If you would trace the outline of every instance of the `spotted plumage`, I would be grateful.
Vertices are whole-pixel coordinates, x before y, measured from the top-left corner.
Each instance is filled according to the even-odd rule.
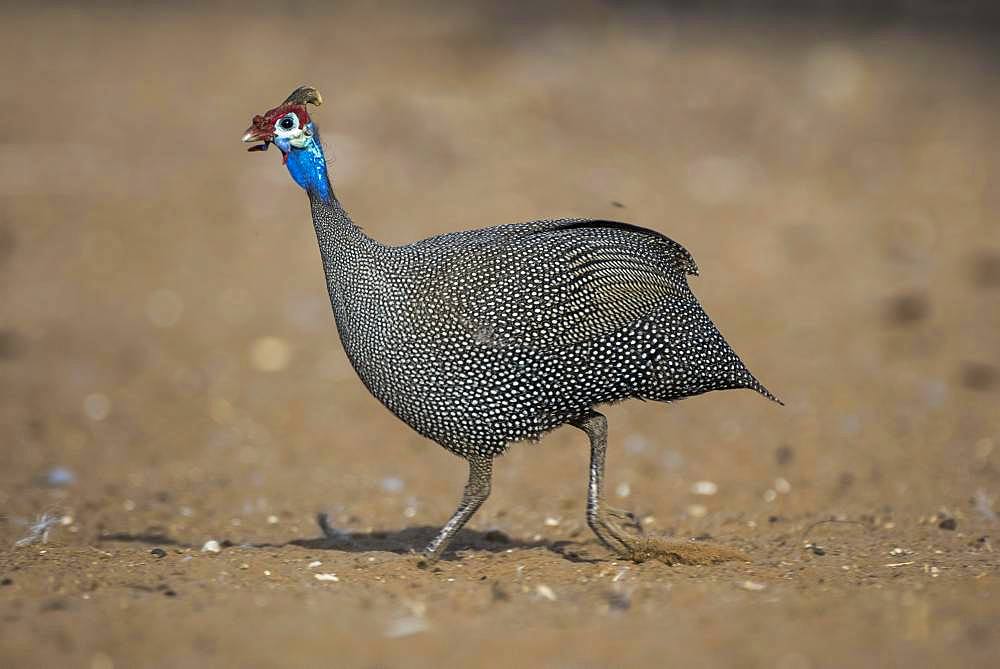
[[[601,437],[595,406],[635,398],[667,402],[715,390],[748,388],[775,399],[749,372],[700,306],[686,280],[698,270],[688,250],[658,232],[614,221],[575,219],[539,221],[446,234],[403,246],[387,246],[372,239],[353,223],[330,189],[318,133],[303,104],[321,101],[314,89],[298,89],[283,105],[255,119],[244,140],[277,144],[294,179],[307,191],[337,327],[346,353],[361,380],[377,399],[416,431],[470,461],[470,480],[462,506],[427,550],[431,559],[439,556],[452,536],[488,494],[491,460],[514,442],[536,438],[567,422],[587,431],[595,450]],[[600,472],[592,471],[589,521],[601,539],[620,553],[629,541],[616,536],[620,529],[600,509],[600,475],[603,470],[603,449],[600,445]],[[294,114],[297,133],[290,131]]]

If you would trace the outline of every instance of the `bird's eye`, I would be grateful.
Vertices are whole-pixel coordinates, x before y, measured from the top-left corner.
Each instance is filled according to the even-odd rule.
[[[276,124],[279,129],[285,131],[293,131],[298,125],[298,119],[294,114],[290,114],[281,118]]]

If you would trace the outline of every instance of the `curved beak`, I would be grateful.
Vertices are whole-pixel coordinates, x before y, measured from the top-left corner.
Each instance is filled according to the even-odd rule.
[[[254,143],[264,141],[269,141],[271,137],[271,133],[269,131],[258,128],[254,126],[250,126],[242,137],[242,142],[247,143]]]
[[[254,143],[256,146],[249,147],[247,151],[266,151],[274,134],[268,129],[260,128],[255,125],[251,125],[246,131],[242,137],[242,142],[247,143]],[[262,142],[261,145],[256,143]]]

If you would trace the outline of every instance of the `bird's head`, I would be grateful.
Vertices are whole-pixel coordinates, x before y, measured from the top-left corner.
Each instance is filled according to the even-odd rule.
[[[266,151],[271,143],[278,147],[282,154],[282,162],[287,168],[294,181],[308,193],[311,199],[331,201],[333,196],[318,130],[308,114],[307,105],[322,105],[322,97],[314,87],[302,86],[293,91],[283,103],[261,115],[254,116],[250,126],[242,137],[242,141],[255,144],[248,151]]]
[[[293,91],[282,104],[260,115],[254,116],[250,126],[242,137],[243,142],[255,144],[248,151],[266,151],[271,143],[278,147],[282,153],[284,164],[293,151],[310,149],[316,142],[317,131],[308,113],[306,105],[311,104],[318,106],[322,104],[322,97],[314,87],[302,86]]]

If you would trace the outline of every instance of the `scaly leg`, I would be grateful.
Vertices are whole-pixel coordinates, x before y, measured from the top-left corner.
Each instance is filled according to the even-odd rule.
[[[632,514],[615,508],[604,506],[603,481],[607,440],[607,420],[603,414],[592,412],[570,423],[583,431],[589,436],[591,448],[590,473],[587,506],[587,523],[602,542],[620,556],[629,559],[636,559],[638,553],[645,549],[646,541],[641,535],[641,527]],[[630,532],[622,527],[623,523],[636,528],[637,533]]]
[[[423,551],[421,565],[433,564],[439,559],[455,535],[465,524],[488,497],[490,493],[493,460],[491,456],[483,456],[473,455],[468,458],[469,466],[469,476],[462,499],[456,511],[435,537]]]

